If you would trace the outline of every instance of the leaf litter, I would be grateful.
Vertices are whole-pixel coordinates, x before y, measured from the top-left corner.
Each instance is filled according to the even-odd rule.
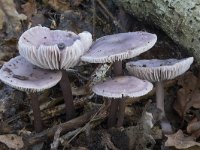
[[[119,9],[110,1],[99,1],[77,0],[73,1],[69,0],[31,0],[19,1],[15,4],[13,0],[0,0],[0,65],[14,56],[18,53],[16,48],[19,35],[28,28],[40,24],[54,29],[71,30],[77,32],[85,30],[92,32],[95,38],[114,33],[124,30],[145,30],[155,32],[160,35],[161,39],[155,48],[145,54],[137,58],[163,58],[171,56],[170,50],[177,52],[172,55],[176,57],[184,57],[188,54],[183,54],[178,47],[167,38],[167,36],[153,28],[153,30],[143,23],[133,19],[131,20],[129,16],[120,9],[120,11],[114,11],[112,7]],[[103,114],[98,114],[93,121],[86,119],[85,124],[90,123],[90,127],[83,126],[85,132],[80,132],[83,128],[72,129],[64,135],[60,135],[60,132],[55,131],[53,137],[55,137],[54,142],[50,141],[43,145],[43,148],[49,147],[51,143],[54,143],[53,148],[58,149],[65,146],[73,149],[88,149],[88,143],[90,147],[94,147],[96,141],[100,143],[97,148],[103,147],[108,149],[123,149],[115,141],[121,141],[125,143],[126,139],[130,140],[127,146],[130,149],[149,149],[163,144],[158,141],[162,139],[162,134],[160,128],[156,123],[153,113],[144,111],[141,118],[141,111],[135,109],[138,105],[143,110],[148,99],[154,99],[153,94],[146,97],[142,98],[142,102],[134,101],[128,104],[125,120],[125,129],[111,129],[118,131],[105,130],[105,119],[108,111],[101,112]],[[176,111],[185,124],[179,128],[174,126],[175,130],[179,130],[174,135],[165,135],[168,137],[165,146],[175,147],[179,149],[183,149],[191,147],[195,145],[199,146],[198,139],[200,135],[200,122],[198,109],[200,108],[200,91],[198,75],[193,72],[190,72],[175,80],[175,83],[166,88],[176,87],[178,90],[173,93],[176,97],[173,106]],[[1,120],[6,122],[1,124],[2,129],[0,131],[2,135],[0,136],[1,142],[6,144],[10,148],[20,149],[25,145],[29,144],[35,145],[34,140],[40,137],[41,134],[35,134],[32,125],[32,112],[29,107],[29,97],[20,96],[15,103],[4,103],[0,104],[0,107],[2,111]],[[70,75],[74,87],[73,92],[75,99],[75,104],[79,114],[84,116],[83,114],[94,109],[102,106],[108,100],[98,98],[92,94],[90,89],[92,85],[113,75],[110,69],[110,65],[105,64],[101,66],[93,65],[81,64],[75,72],[71,72]],[[63,120],[64,107],[59,88],[55,87],[47,92],[40,94],[42,116],[45,122],[45,126],[50,128],[53,132],[54,127],[60,124]],[[11,91],[8,91],[8,95],[4,94],[1,100],[6,99],[17,99],[8,96]],[[23,128],[24,132],[20,136],[11,133],[18,131]],[[66,144],[69,139],[78,133],[79,132],[79,136],[75,136],[73,140],[70,144]],[[23,141],[21,137],[28,137],[29,141]],[[130,20],[134,22],[132,29],[130,29]],[[59,138],[65,139],[61,143],[57,142]],[[156,51],[163,48],[162,54]],[[49,134],[46,129],[43,136]],[[123,23],[123,18],[126,18],[126,24]],[[120,137],[122,130],[124,136]],[[146,120],[142,122],[142,118],[146,118]],[[16,106],[17,110],[12,109]],[[145,123],[148,127],[143,126]],[[134,147],[131,143],[135,143]],[[68,126],[68,123],[63,124]],[[148,147],[149,142],[151,146]],[[12,107],[8,107],[10,104]]]

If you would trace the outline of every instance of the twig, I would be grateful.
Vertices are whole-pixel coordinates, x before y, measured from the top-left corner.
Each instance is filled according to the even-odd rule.
[[[54,138],[54,140],[52,144],[51,145],[51,150],[57,150],[60,142],[59,138],[60,140],[60,134],[62,130],[62,129],[60,126],[55,133]]]
[[[93,8],[92,11],[93,9],[93,38],[95,39],[96,34],[95,36],[96,21],[96,5],[95,0],[92,0],[92,4]]]
[[[95,113],[87,124],[79,130],[80,131],[76,133],[68,142],[68,144],[78,135],[82,132],[85,131],[88,126],[90,126],[90,124],[93,120],[98,114],[105,106],[102,105],[96,113]]]
[[[102,135],[103,135],[102,138],[102,144],[106,146],[107,147],[109,148],[107,149],[115,150],[119,150],[119,149],[115,147],[115,146],[111,140],[111,138],[110,134],[106,133],[108,132],[103,132]]]
[[[102,7],[107,14],[108,16],[109,14],[109,16],[113,21],[114,25],[115,25],[119,28],[120,28],[121,31],[125,32],[126,31],[118,21],[106,7],[102,2],[101,0],[97,0],[98,4]]]
[[[96,110],[92,110],[92,111],[86,113],[82,115],[67,122],[63,123],[62,123],[58,125],[53,126],[53,127],[43,131],[40,133],[38,133],[32,136],[25,137],[24,139],[24,143],[27,143],[28,146],[32,145],[39,142],[43,142],[44,141],[48,139],[46,138],[52,138],[57,130],[58,128],[62,128],[62,130],[61,134],[65,133],[69,131],[80,127],[90,120],[91,116],[96,113]]]

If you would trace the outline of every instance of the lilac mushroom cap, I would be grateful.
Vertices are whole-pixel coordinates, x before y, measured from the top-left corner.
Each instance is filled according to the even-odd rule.
[[[99,83],[92,88],[93,92],[97,94],[98,95],[110,98],[115,98],[132,97],[139,97],[144,95],[151,91],[153,87],[152,83],[148,82],[149,81],[142,80],[132,76],[121,76],[114,78],[101,83]]]
[[[57,84],[61,79],[62,75],[61,71],[46,70],[38,67],[34,65],[29,62],[24,58],[22,56],[18,56],[16,57],[11,59],[10,61],[6,62],[0,70],[0,80],[6,84],[19,90],[29,92],[37,92],[42,91],[46,89],[50,88]]]
[[[188,70],[193,62],[194,58],[192,57],[188,57],[190,58],[180,59],[181,60],[175,59],[171,59],[161,60],[157,59],[147,60],[141,60],[128,62],[126,65],[127,70],[133,75],[139,78],[153,82],[161,81],[166,80],[172,79],[182,74]]]
[[[100,38],[96,40],[87,53],[81,57],[82,61],[85,61],[91,63],[102,63],[120,61],[122,60],[131,58],[136,56],[150,49],[155,44],[157,40],[157,36],[154,34],[149,33],[145,32],[130,32],[126,33],[122,33],[105,36]]]
[[[70,31],[52,30],[46,27],[37,26],[31,28],[22,34],[18,42],[18,47],[20,55],[21,55],[33,64],[42,68],[47,69],[67,69],[76,65],[79,61],[81,56],[88,50],[92,43],[92,36],[89,32],[85,31],[79,34],[78,35]]]

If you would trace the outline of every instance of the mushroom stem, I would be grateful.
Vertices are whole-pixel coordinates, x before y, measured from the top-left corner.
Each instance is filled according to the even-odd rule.
[[[118,119],[117,122],[117,126],[115,127],[119,127],[123,126],[124,117],[126,104],[125,101],[125,99],[123,98],[120,100],[119,100],[118,104],[119,102],[119,109],[117,119]]]
[[[120,99],[115,99],[117,100],[112,100],[109,112],[108,122],[108,126],[109,128],[114,126],[116,124],[117,112],[116,114],[118,107],[120,110],[119,105],[119,103]],[[114,77],[115,76],[119,76],[123,74],[122,65],[122,61],[115,61],[113,64]]]
[[[122,65],[122,61],[115,61],[113,64],[114,75],[117,76],[121,76],[123,73]]]
[[[72,92],[69,80],[68,75],[66,71],[67,70],[62,70],[62,77],[59,83],[60,83],[60,87],[61,87],[64,99],[66,111],[66,121],[70,120],[71,119],[75,116],[75,110],[73,102],[73,99]]]
[[[117,118],[116,114],[118,106],[118,99],[112,99],[110,108],[109,112],[108,121],[108,128],[109,128],[113,127],[116,123],[116,116]]]
[[[42,121],[40,109],[39,105],[40,106],[37,93],[31,93],[33,92],[29,93],[30,95],[30,103],[32,107],[34,119],[34,126],[35,130],[37,133],[42,131],[43,127],[42,126]]]
[[[164,134],[172,134],[173,132],[170,122],[168,121],[165,114],[164,103],[164,88],[163,83],[164,82],[160,81],[156,83],[156,102],[157,108],[161,110],[161,112],[159,116],[160,123],[162,130]]]
[[[161,81],[157,82],[156,83],[156,102],[157,108],[161,110],[160,118],[158,119],[161,119],[165,117],[164,102],[164,91],[163,82]]]

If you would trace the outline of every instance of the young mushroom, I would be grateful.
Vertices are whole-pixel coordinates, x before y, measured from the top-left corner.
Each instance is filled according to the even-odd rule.
[[[86,54],[81,57],[82,61],[85,61],[91,63],[113,63],[113,68],[115,76],[118,76],[123,75],[122,66],[122,60],[131,58],[137,56],[142,53],[150,49],[155,44],[157,40],[157,36],[154,34],[149,33],[145,32],[130,32],[126,33],[122,33],[105,36],[98,39],[94,42],[89,50]],[[123,100],[120,104],[118,101],[112,101],[111,104],[108,122],[108,127],[112,127],[115,123],[116,117],[116,111],[120,105],[125,105]]]
[[[120,101],[124,102],[125,101],[127,97],[133,97],[133,98],[142,96],[146,94],[151,91],[153,87],[152,83],[148,82],[149,81],[142,80],[132,76],[120,76],[118,77],[113,78],[115,79],[110,79],[104,82],[100,83],[99,83],[92,88],[93,92],[97,94],[98,95],[109,98],[112,98],[112,101]],[[116,127],[121,127],[123,124],[125,109],[125,103],[123,103],[122,107],[121,107],[115,112],[116,114],[118,111],[117,121]]]
[[[18,47],[20,55],[21,55],[33,64],[37,66],[45,69],[58,70],[62,70],[63,75],[60,84],[63,94],[64,99],[66,106],[66,120],[73,118],[75,114],[74,113],[75,111],[73,103],[73,98],[70,84],[66,70],[70,68],[75,66],[79,61],[81,56],[88,50],[92,43],[92,35],[88,32],[85,31],[79,34],[78,35],[70,31],[52,30],[46,27],[38,26],[31,28],[22,34],[18,42]]]
[[[161,125],[162,128],[164,133],[171,133],[172,129],[170,124],[166,119],[164,108],[164,92],[163,81],[172,79],[182,74],[188,70],[193,62],[193,57],[188,57],[190,58],[180,59],[181,60],[173,59],[160,60],[158,59],[147,60],[143,60],[128,62],[126,65],[127,70],[133,75],[139,78],[150,81],[151,82],[156,82],[156,101],[157,109],[158,107],[161,111],[160,115]]]
[[[42,129],[42,121],[40,113],[39,103],[37,95],[37,92],[39,92],[52,87],[58,83],[61,79],[62,75],[61,71],[55,71],[42,69],[34,65],[29,62],[24,58],[21,56],[17,56],[4,64],[2,68],[0,70],[0,80],[6,84],[12,87],[22,91],[28,92],[30,95],[31,100],[31,104],[33,111],[34,121],[34,125],[36,132],[40,132]]]

